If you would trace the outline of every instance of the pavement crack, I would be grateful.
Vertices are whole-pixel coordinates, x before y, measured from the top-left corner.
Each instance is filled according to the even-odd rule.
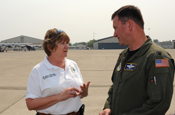
[[[88,87],[110,87],[112,85],[91,85]]]
[[[23,96],[12,104],[8,107],[0,112],[0,114],[4,112],[14,105],[25,97],[25,95]]]
[[[0,90],[26,90],[26,87],[13,86],[0,86]]]

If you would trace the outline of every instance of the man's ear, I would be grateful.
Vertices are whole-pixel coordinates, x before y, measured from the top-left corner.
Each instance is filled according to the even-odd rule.
[[[128,20],[128,26],[130,31],[132,31],[134,28],[134,22],[132,20]]]

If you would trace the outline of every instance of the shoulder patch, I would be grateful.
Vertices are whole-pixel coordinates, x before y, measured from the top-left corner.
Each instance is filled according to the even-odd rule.
[[[155,59],[155,66],[156,68],[163,67],[169,67],[169,64],[168,59]]]
[[[124,70],[127,71],[134,71],[137,65],[138,64],[132,63],[126,63]]]
[[[120,71],[121,69],[121,62],[117,68],[117,71]]]
[[[72,73],[76,73],[76,71],[74,67],[70,67],[70,69]]]

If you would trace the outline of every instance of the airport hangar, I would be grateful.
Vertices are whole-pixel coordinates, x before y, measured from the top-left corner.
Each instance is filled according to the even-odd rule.
[[[22,35],[20,36],[19,36],[12,38],[4,40],[1,41],[0,44],[15,45],[15,44],[18,45],[18,44],[25,45],[29,45],[29,44],[34,46],[39,48],[37,48],[37,49],[42,49],[42,47],[40,48],[38,46],[38,45],[41,46],[43,41],[43,40],[35,38]],[[70,46],[69,49],[85,49],[87,48],[83,45],[80,44],[76,46]]]
[[[105,38],[97,40],[97,41],[93,43],[93,49],[124,49],[128,47],[124,46],[121,46],[119,43],[118,39],[115,37],[111,36],[106,38]]]
[[[10,44],[15,43],[27,43],[35,45],[41,45],[43,41],[43,40],[35,38],[22,35],[20,36],[19,36],[12,38],[4,40],[3,39],[0,43],[12,43]]]

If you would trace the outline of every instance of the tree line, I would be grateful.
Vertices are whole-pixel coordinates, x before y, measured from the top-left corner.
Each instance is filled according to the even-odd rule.
[[[71,43],[69,43],[69,46],[75,46],[79,44],[85,45],[86,47],[93,48],[93,43],[96,41],[98,41],[94,39],[92,40],[91,40],[87,42],[77,42],[73,44]]]

